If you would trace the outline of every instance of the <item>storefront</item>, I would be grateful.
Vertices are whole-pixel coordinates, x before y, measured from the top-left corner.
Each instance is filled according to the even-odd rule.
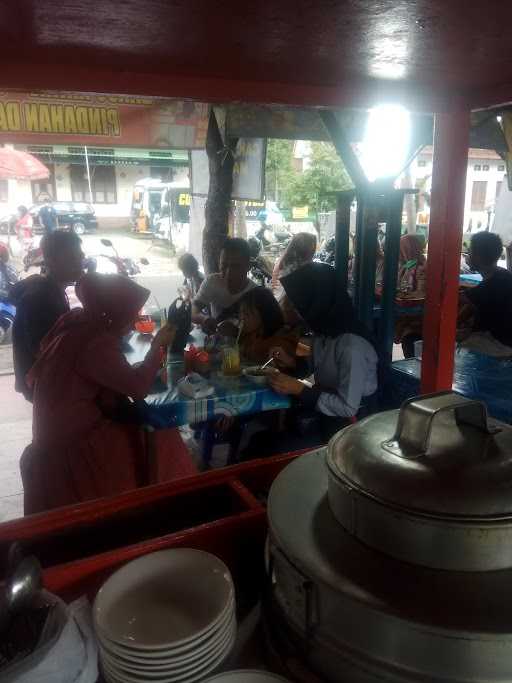
[[[34,182],[20,181],[0,181],[0,213],[10,212],[22,204],[29,206],[45,200],[87,202],[92,204],[103,227],[126,227],[131,207],[133,186],[139,180],[150,177],[168,182],[189,179],[189,149],[204,149],[208,109],[206,104],[148,98],[88,95],[73,93],[0,93],[0,144],[11,145],[34,154],[46,165],[50,172],[48,180]]]

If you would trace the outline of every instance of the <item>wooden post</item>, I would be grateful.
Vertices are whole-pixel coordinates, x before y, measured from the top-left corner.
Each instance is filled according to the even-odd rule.
[[[423,326],[423,341],[421,386],[422,394],[451,389],[453,378],[461,248],[469,138],[470,112],[462,108],[435,115],[432,186],[428,252],[427,290]]]
[[[348,265],[350,245],[350,217],[351,205],[354,199],[355,194],[353,190],[343,191],[337,193],[336,225],[335,230],[335,265],[337,276],[337,283],[341,289],[346,290],[348,285]]]

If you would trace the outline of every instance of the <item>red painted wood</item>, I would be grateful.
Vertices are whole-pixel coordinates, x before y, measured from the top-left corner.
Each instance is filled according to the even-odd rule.
[[[503,29],[512,23],[512,5],[502,0],[430,0],[291,0],[251,3],[229,0],[218,2],[170,0],[96,0],[67,3],[56,0],[28,0],[0,4],[0,87],[77,89],[104,92],[152,94],[218,101],[222,99],[303,104],[359,104],[365,93],[369,98],[395,96],[399,90],[420,94],[423,101],[439,102],[455,89],[470,98],[472,92],[512,81],[512,43],[504,38]]]
[[[87,69],[80,65],[52,64],[42,69],[32,64],[15,64],[3,65],[0,74],[0,89],[26,91],[50,90],[78,91],[88,93],[110,93],[128,95],[193,99],[210,103],[239,102],[303,106],[358,107],[366,108],[384,102],[401,103],[412,111],[422,112],[441,111],[447,106],[448,94],[440,88],[433,89],[407,83],[372,79],[345,79],[335,86],[306,83],[294,83],[250,80],[248,75],[235,79],[175,73],[172,69],[165,73],[149,72],[133,69],[114,70],[94,65]]]
[[[453,376],[456,323],[457,316],[460,262],[470,121],[469,111],[459,108],[449,113],[436,114],[434,129],[434,147],[428,257],[427,289],[424,313],[421,390],[425,393],[451,389]]]
[[[194,548],[213,553],[224,560],[234,574],[239,574],[251,570],[251,565],[258,556],[262,562],[263,548],[267,530],[266,511],[262,508],[173,534],[153,539],[116,550],[77,560],[77,561],[50,567],[43,572],[43,583],[45,588],[69,601],[85,593],[91,600],[107,577],[122,565],[129,561],[148,553],[171,548],[184,547]]]
[[[258,460],[254,460],[243,464],[212,471],[172,482],[146,487],[108,498],[104,498],[39,514],[13,520],[0,524],[0,543],[7,543],[16,540],[28,540],[65,532],[82,526],[102,522],[129,510],[147,507],[157,502],[175,496],[200,491],[206,492],[214,487],[239,479],[251,490],[258,484],[272,481],[277,475],[300,452]]]

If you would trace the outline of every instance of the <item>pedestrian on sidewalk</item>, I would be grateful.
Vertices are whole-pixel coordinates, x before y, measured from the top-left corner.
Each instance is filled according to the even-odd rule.
[[[12,301],[16,308],[16,315],[13,326],[13,355],[16,391],[21,392],[28,401],[32,400],[32,390],[27,386],[26,375],[34,363],[42,340],[54,325],[61,315],[69,311],[69,303],[66,294],[66,287],[75,283],[81,277],[83,257],[80,239],[72,232],[57,231],[42,238],[41,245],[46,271],[45,275],[33,275],[20,281],[12,287],[11,293]]]

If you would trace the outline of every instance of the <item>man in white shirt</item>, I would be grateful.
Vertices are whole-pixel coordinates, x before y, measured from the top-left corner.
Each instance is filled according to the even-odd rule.
[[[218,323],[229,318],[237,317],[237,304],[245,293],[257,285],[246,277],[250,264],[250,251],[248,243],[244,240],[239,238],[228,238],[225,243],[220,256],[220,272],[207,276],[203,282],[193,302],[192,319],[194,323],[199,324],[206,333],[212,333],[216,330]],[[205,315],[202,311],[207,307],[211,308],[211,316]]]

